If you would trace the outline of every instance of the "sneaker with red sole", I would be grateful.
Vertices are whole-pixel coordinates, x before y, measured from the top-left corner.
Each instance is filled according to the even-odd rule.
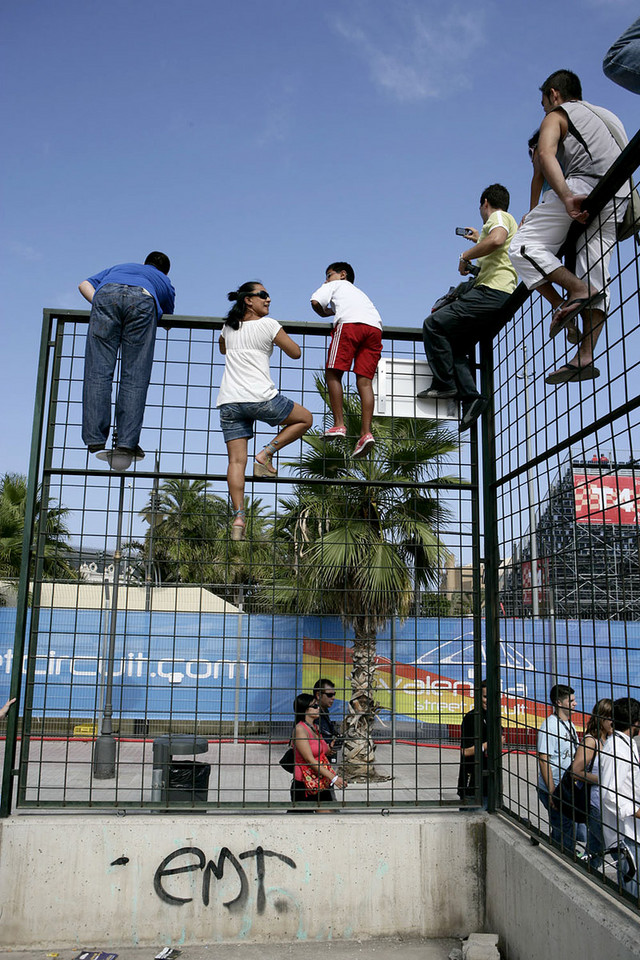
[[[324,431],[322,435],[323,438],[328,439],[346,439],[346,427],[334,426]]]
[[[375,439],[371,433],[368,433],[360,437],[352,453],[352,457],[357,458],[363,457],[375,443]]]

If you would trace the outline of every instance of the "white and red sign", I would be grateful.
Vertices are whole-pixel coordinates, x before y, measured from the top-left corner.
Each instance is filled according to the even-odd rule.
[[[574,487],[576,522],[584,523],[628,525],[637,523],[640,503],[640,477],[612,475],[606,476],[589,476],[573,473]]]
[[[523,561],[522,566],[523,604],[526,606],[532,606],[533,602],[533,588],[532,565],[531,561]],[[544,559],[537,560],[537,585],[538,601],[541,605],[544,601],[544,588],[546,580],[546,570],[547,564]]]

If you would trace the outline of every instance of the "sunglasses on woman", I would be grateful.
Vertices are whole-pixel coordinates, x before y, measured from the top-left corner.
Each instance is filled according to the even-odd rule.
[[[268,293],[265,289],[261,291],[252,293],[247,296],[251,297],[255,297],[254,296],[258,297],[263,300],[271,299],[270,298]]]

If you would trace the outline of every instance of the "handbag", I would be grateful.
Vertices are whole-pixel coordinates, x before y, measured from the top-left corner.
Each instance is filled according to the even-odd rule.
[[[462,282],[456,286],[451,286],[446,294],[440,297],[433,305],[431,309],[431,313],[435,312],[441,308],[453,302],[458,299],[473,288],[475,284],[476,279],[474,276],[472,279]]]
[[[557,793],[557,802],[562,815],[577,823],[587,823],[590,798],[590,785],[581,779],[576,779],[569,769],[563,774]]]
[[[313,771],[305,765],[301,766],[302,776],[302,781],[304,784],[306,794],[313,795],[319,793],[324,787],[326,782],[324,777]]]
[[[280,766],[289,774],[293,775],[295,768],[295,756],[293,747],[289,747],[282,756],[279,761]]]

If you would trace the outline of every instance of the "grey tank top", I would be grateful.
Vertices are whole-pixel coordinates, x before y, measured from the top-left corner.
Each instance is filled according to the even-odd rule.
[[[580,177],[596,179],[604,175],[622,151],[602,118],[596,114],[606,115],[608,122],[618,128],[625,142],[627,140],[623,125],[614,114],[600,107],[585,106],[582,101],[567,101],[558,108],[564,110],[568,118],[568,133],[558,148],[557,158],[561,165],[566,179],[573,177]]]

